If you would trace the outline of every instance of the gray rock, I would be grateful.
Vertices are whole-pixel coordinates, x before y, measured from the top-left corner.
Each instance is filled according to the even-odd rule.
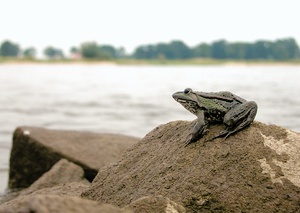
[[[100,213],[98,212],[105,213],[130,213],[130,210],[124,210],[110,205],[104,204],[100,204],[94,201],[86,200],[76,197],[65,196],[53,195],[38,195],[28,198],[30,199],[25,199],[17,203],[12,206],[0,207],[0,213],[14,213],[18,212],[27,213],[59,213],[63,212],[82,213]]]
[[[91,182],[100,168],[113,162],[117,161],[123,152],[125,150],[138,141],[138,139],[133,137],[114,134],[102,134],[87,132],[71,131],[51,130],[42,128],[30,127],[20,127],[15,130],[13,138],[13,145],[10,160],[9,183],[9,188],[21,188],[29,186],[43,174],[49,170],[54,164],[62,158],[64,158],[77,164],[83,168],[85,172],[85,177]]]
[[[162,195],[183,206],[187,212],[293,212],[300,211],[299,201],[300,197],[300,134],[274,125],[268,125],[257,122],[227,139],[219,138],[209,142],[204,142],[224,129],[223,125],[212,126],[208,134],[196,142],[184,147],[184,143],[196,122],[176,121],[158,127],[149,133],[139,142],[127,150],[119,162],[101,169],[90,187],[81,194],[83,198],[107,203],[121,207],[128,205],[133,201],[145,196],[151,196]]]

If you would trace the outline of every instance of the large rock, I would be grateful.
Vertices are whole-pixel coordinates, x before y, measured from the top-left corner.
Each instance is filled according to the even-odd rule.
[[[71,131],[51,130],[42,128],[28,127],[20,127],[15,130],[13,137],[13,145],[10,160],[9,183],[9,188],[20,188],[27,187],[30,185],[53,166],[58,161],[62,158],[65,158],[79,165],[84,169],[86,178],[91,181],[95,176],[100,168],[118,160],[124,150],[128,148],[138,141],[138,139],[133,137],[113,134],[100,134],[87,132]]]
[[[204,142],[225,128],[221,125],[212,127],[209,133],[197,142],[184,147],[184,143],[196,122],[176,121],[158,127],[146,135],[143,139],[128,150],[119,162],[101,169],[89,189],[83,192],[82,197],[123,207],[144,196],[151,196],[162,195],[185,207],[188,212],[293,212],[300,211],[300,134],[274,125],[268,125],[257,122],[227,139],[219,138],[209,142]]]

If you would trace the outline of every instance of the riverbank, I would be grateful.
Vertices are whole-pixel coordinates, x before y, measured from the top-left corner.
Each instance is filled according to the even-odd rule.
[[[157,59],[152,60],[136,59],[118,59],[104,60],[82,59],[77,60],[67,59],[57,59],[53,60],[39,59],[26,59],[4,58],[0,58],[0,64],[80,64],[115,65],[137,65],[135,66],[144,65],[172,65],[170,66],[182,65],[186,66],[193,65],[191,66],[198,65],[231,65],[229,66],[236,65],[295,65],[300,66],[300,60],[288,60],[284,61],[274,60],[242,60],[220,59],[204,59],[200,58],[190,59],[166,60],[165,59],[161,60]]]

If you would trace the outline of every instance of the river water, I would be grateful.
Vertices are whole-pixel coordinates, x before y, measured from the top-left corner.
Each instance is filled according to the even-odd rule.
[[[259,108],[256,120],[283,126],[295,131],[300,131],[300,66],[249,66],[245,65],[207,66],[133,66],[69,64],[60,65],[56,64],[24,64],[20,65],[12,64],[1,64],[0,70],[0,193],[3,193],[7,185],[12,133],[17,126],[26,125],[58,129],[83,130],[98,132],[105,132],[118,133],[142,137],[158,125],[175,120],[192,120],[196,118],[172,99],[171,94],[189,87],[197,91],[215,91],[228,90],[248,100],[253,100],[257,102]]]

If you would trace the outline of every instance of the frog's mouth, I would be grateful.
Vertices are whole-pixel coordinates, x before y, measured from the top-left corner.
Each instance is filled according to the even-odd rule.
[[[198,108],[199,110],[199,107],[197,103],[197,102],[190,100],[188,100],[177,98],[174,99],[179,103],[185,108],[189,111],[194,114],[196,114],[197,110]]]

